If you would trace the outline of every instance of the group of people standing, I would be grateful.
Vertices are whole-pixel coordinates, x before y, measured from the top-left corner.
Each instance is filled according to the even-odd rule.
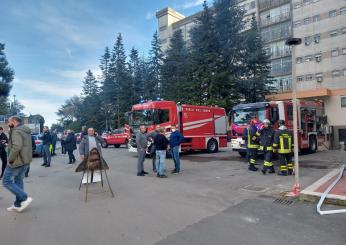
[[[293,143],[293,138],[291,132],[287,130],[285,125],[285,121],[281,120],[278,121],[279,126],[278,130],[275,131],[272,126],[270,120],[267,119],[263,120],[263,126],[260,130],[257,127],[259,123],[257,119],[251,119],[248,127],[244,129],[243,138],[245,142],[247,149],[248,169],[251,171],[256,171],[259,169],[255,166],[258,150],[262,151],[264,156],[263,168],[261,170],[263,174],[270,173],[275,173],[275,171],[272,160],[273,156],[273,153],[278,153],[279,158],[280,162],[280,170],[278,174],[283,176],[292,175],[293,173],[294,165],[292,161]]]
[[[173,174],[177,174],[181,172],[180,165],[179,148],[184,138],[182,134],[178,131],[175,125],[171,125],[170,129],[171,133],[169,139],[166,138],[165,133],[165,128],[157,125],[154,131],[147,133],[147,129],[145,125],[141,125],[139,131],[136,136],[136,142],[138,155],[137,168],[137,176],[144,176],[149,173],[144,170],[144,161],[148,152],[152,157],[152,162],[153,172],[157,174],[157,177],[162,178],[167,178],[165,162],[167,151],[170,149],[174,163],[174,169],[172,172]],[[148,141],[150,144],[148,147]]]

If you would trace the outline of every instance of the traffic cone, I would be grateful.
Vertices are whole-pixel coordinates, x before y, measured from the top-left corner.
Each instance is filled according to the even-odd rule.
[[[301,192],[300,187],[300,185],[298,184],[294,184],[291,191],[286,194],[286,196],[293,197],[298,197],[300,194],[300,190]]]

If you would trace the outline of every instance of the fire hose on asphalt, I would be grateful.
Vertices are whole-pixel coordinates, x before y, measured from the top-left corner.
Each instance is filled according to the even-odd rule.
[[[345,166],[344,164],[341,164],[340,169],[338,176],[332,183],[324,192],[321,197],[317,205],[317,212],[321,215],[329,214],[346,213],[346,209],[342,209],[330,210],[323,211],[322,212],[321,207],[325,199],[328,194],[334,187],[342,177],[344,172]]]

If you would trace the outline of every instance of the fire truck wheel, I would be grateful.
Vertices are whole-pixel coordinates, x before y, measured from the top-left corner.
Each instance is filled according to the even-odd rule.
[[[101,144],[102,148],[108,148],[108,145],[106,141],[105,141]]]
[[[309,136],[309,152],[311,153],[315,153],[317,150],[317,140],[315,136],[311,136],[310,138]]]
[[[115,144],[114,146],[115,148],[119,148],[121,146],[119,144]]]
[[[218,152],[218,144],[216,140],[214,139],[210,139],[207,144],[207,152],[209,153],[213,153]]]

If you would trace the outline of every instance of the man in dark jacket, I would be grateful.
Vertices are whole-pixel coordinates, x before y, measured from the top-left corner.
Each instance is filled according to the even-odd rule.
[[[68,130],[68,134],[65,140],[65,147],[67,151],[69,157],[69,161],[68,164],[71,164],[76,162],[75,155],[74,157],[73,151],[77,149],[76,138],[74,132],[70,130]]]
[[[21,212],[34,200],[24,192],[24,183],[23,181],[25,173],[30,164],[32,160],[32,145],[31,130],[27,127],[21,124],[22,122],[20,118],[14,116],[9,118],[9,124],[8,124],[11,129],[9,135],[9,140],[8,149],[9,147],[8,164],[4,172],[3,183],[4,187],[16,196],[16,199],[13,206],[10,207],[6,210],[11,211]]]
[[[175,166],[174,170],[171,172],[174,174],[176,174],[180,172],[180,160],[179,151],[180,145],[182,142],[184,138],[182,134],[177,130],[175,125],[172,125],[171,128],[171,132],[169,143],[173,158]]]
[[[2,165],[0,179],[3,177],[3,174],[7,165],[7,158],[6,147],[8,143],[8,139],[6,135],[3,131],[3,129],[4,128],[0,127],[0,156],[2,163]]]
[[[157,173],[157,177],[162,178],[167,178],[167,176],[165,174],[166,169],[165,168],[165,163],[166,153],[169,142],[164,133],[165,133],[165,130],[162,126],[159,131],[160,133],[154,137],[154,143],[156,150],[156,167],[158,172]]]
[[[156,125],[156,127],[154,131],[150,132],[147,136],[148,140],[152,143],[151,144],[149,147],[149,153],[151,154],[152,160],[153,172],[156,173],[157,173],[156,166],[156,151],[154,143],[154,140],[155,136],[159,134],[160,125]]]
[[[42,141],[43,149],[43,155],[44,163],[40,166],[50,167],[51,161],[51,157],[50,146],[52,143],[52,139],[51,135],[47,126],[45,126],[43,130],[43,134],[39,137]]]

